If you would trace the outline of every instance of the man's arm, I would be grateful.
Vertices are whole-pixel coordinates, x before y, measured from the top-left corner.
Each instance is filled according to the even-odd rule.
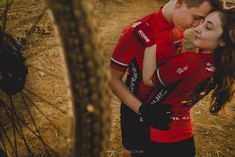
[[[140,107],[142,103],[141,102],[137,97],[133,95],[127,87],[122,80],[122,78],[124,74],[124,72],[121,72],[116,70],[111,67],[110,66],[111,76],[110,86],[114,94],[125,104],[135,112],[138,113],[139,107]]]

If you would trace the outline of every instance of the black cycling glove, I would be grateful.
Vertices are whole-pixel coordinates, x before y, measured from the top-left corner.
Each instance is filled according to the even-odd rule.
[[[146,123],[146,124],[161,130],[168,130],[169,128],[169,124],[172,120],[171,118],[172,114],[171,109],[170,111],[172,105],[168,104],[152,104],[154,105],[146,104],[142,104],[139,109],[138,113],[139,121],[142,122]]]

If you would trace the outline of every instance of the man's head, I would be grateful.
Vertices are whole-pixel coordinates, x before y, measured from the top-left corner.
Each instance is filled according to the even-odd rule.
[[[202,3],[207,2],[208,2],[212,9],[211,11],[213,11],[218,10],[223,8],[223,5],[222,1],[218,0],[180,0],[183,1],[186,3],[189,8],[192,7],[199,7]]]
[[[208,13],[214,10],[217,10],[222,8],[222,3],[218,0],[175,0],[171,19],[175,26],[181,31],[183,31],[192,27],[198,26],[203,20]]]

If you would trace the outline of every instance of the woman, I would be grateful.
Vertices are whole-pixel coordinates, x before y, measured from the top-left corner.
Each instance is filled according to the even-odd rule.
[[[212,90],[213,90],[213,102],[209,109],[211,113],[218,113],[232,97],[232,86],[234,81],[235,71],[235,8],[234,8],[211,12],[206,18],[203,23],[194,29],[195,33],[193,44],[200,49],[198,53],[192,52],[186,52],[173,59],[169,60],[164,64],[156,66],[155,61],[156,51],[145,51],[144,57],[143,74],[144,72],[143,79],[146,85],[151,86],[157,86],[148,100],[148,104],[157,106],[166,105],[171,107],[171,113],[169,113],[171,121],[164,121],[167,123],[161,124],[161,129],[154,127],[150,127],[150,142],[145,148],[146,157],[155,157],[160,155],[163,157],[170,157],[174,156],[187,157],[193,157],[195,154],[195,149],[192,131],[191,121],[189,112],[192,106],[200,100]],[[146,112],[140,108],[139,113]]]

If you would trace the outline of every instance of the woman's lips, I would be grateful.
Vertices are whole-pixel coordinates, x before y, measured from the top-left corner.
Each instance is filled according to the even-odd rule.
[[[194,35],[194,39],[196,39],[200,40],[200,37],[196,35]]]

